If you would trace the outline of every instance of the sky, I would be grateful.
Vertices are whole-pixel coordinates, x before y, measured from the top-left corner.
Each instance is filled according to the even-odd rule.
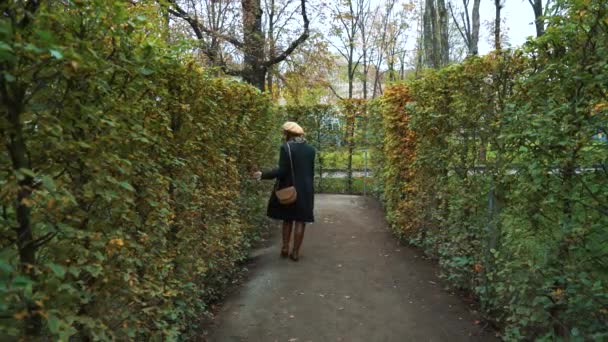
[[[531,6],[527,0],[504,0],[504,6],[502,12],[503,18],[506,18],[506,27],[508,30],[508,43],[514,47],[521,46],[529,36],[535,36],[534,15]],[[479,47],[480,54],[486,54],[493,50],[493,32],[489,32],[485,22],[488,21],[494,21],[495,13],[494,0],[481,0],[480,7],[480,17],[481,23]],[[407,49],[413,50],[415,45],[416,29],[416,24],[412,22],[411,31],[408,35]],[[384,0],[371,0],[372,6],[384,3]],[[462,0],[450,0],[455,4],[462,5]],[[472,8],[472,0],[469,8]]]
[[[508,29],[509,42],[513,47],[520,46],[525,42],[527,37],[536,35],[534,24],[534,15],[531,6],[527,0],[505,0],[505,6],[502,11],[502,16],[507,19],[506,26]],[[494,20],[495,14],[494,0],[481,0],[480,11],[480,17],[482,22],[482,37],[480,38],[479,47],[480,54],[485,54],[492,50],[492,46],[488,41],[488,37],[494,35],[487,31],[486,27],[484,27],[483,22],[487,20]]]

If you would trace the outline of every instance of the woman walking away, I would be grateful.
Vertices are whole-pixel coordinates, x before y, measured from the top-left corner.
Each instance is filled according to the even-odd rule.
[[[271,218],[283,221],[282,230],[283,241],[280,255],[284,258],[288,256],[294,261],[298,261],[300,249],[304,237],[305,223],[314,222],[313,210],[314,206],[314,171],[315,149],[307,143],[303,137],[304,133],[303,129],[296,122],[286,122],[282,127],[285,140],[280,149],[278,168],[270,171],[254,173],[255,177],[259,179],[277,179],[269,201],[267,215]],[[289,253],[292,228],[295,224],[293,250]]]

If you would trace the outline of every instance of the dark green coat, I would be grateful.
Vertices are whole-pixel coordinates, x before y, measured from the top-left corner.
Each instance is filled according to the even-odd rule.
[[[297,199],[295,203],[291,205],[281,205],[278,201],[273,188],[268,205],[267,215],[271,218],[281,220],[307,222],[314,222],[314,164],[316,151],[313,147],[304,142],[297,142],[292,140],[288,142],[291,150],[295,176],[295,185],[297,192]],[[278,183],[279,188],[284,188],[293,184],[289,156],[286,143],[280,147],[279,163],[278,168],[262,173],[262,179],[276,179],[275,185]]]

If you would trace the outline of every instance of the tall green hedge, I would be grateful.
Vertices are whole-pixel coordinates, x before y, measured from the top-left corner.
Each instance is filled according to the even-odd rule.
[[[166,45],[164,14],[154,2],[92,1],[2,2],[0,24],[0,136],[3,144],[0,153],[0,339],[20,336],[28,340],[47,339],[67,341],[69,337],[85,340],[174,340],[202,329],[197,325],[209,302],[217,299],[239,260],[245,258],[249,243],[263,224],[261,188],[249,179],[250,172],[274,156],[272,125],[276,124],[270,100],[248,85],[210,77],[188,57],[188,47]]]
[[[550,23],[545,36],[528,42],[521,51],[496,53],[480,58],[469,58],[463,63],[427,73],[420,79],[388,89],[380,104],[384,127],[382,171],[385,201],[389,219],[396,232],[438,258],[446,278],[455,286],[476,293],[486,314],[504,327],[506,340],[608,340],[608,144],[604,139],[608,125],[608,10],[601,0],[559,1],[564,11],[562,16],[549,18]]]

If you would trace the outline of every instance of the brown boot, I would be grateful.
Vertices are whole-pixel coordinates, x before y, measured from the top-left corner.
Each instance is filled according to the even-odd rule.
[[[294,261],[298,261],[299,259],[299,255],[300,247],[301,247],[304,236],[305,228],[305,223],[303,222],[296,222],[295,224],[294,239],[294,243],[292,252],[290,256],[290,259]]]
[[[281,257],[285,258],[288,257],[290,240],[291,240],[291,236],[293,221],[285,221],[283,222],[282,231],[282,240]]]

